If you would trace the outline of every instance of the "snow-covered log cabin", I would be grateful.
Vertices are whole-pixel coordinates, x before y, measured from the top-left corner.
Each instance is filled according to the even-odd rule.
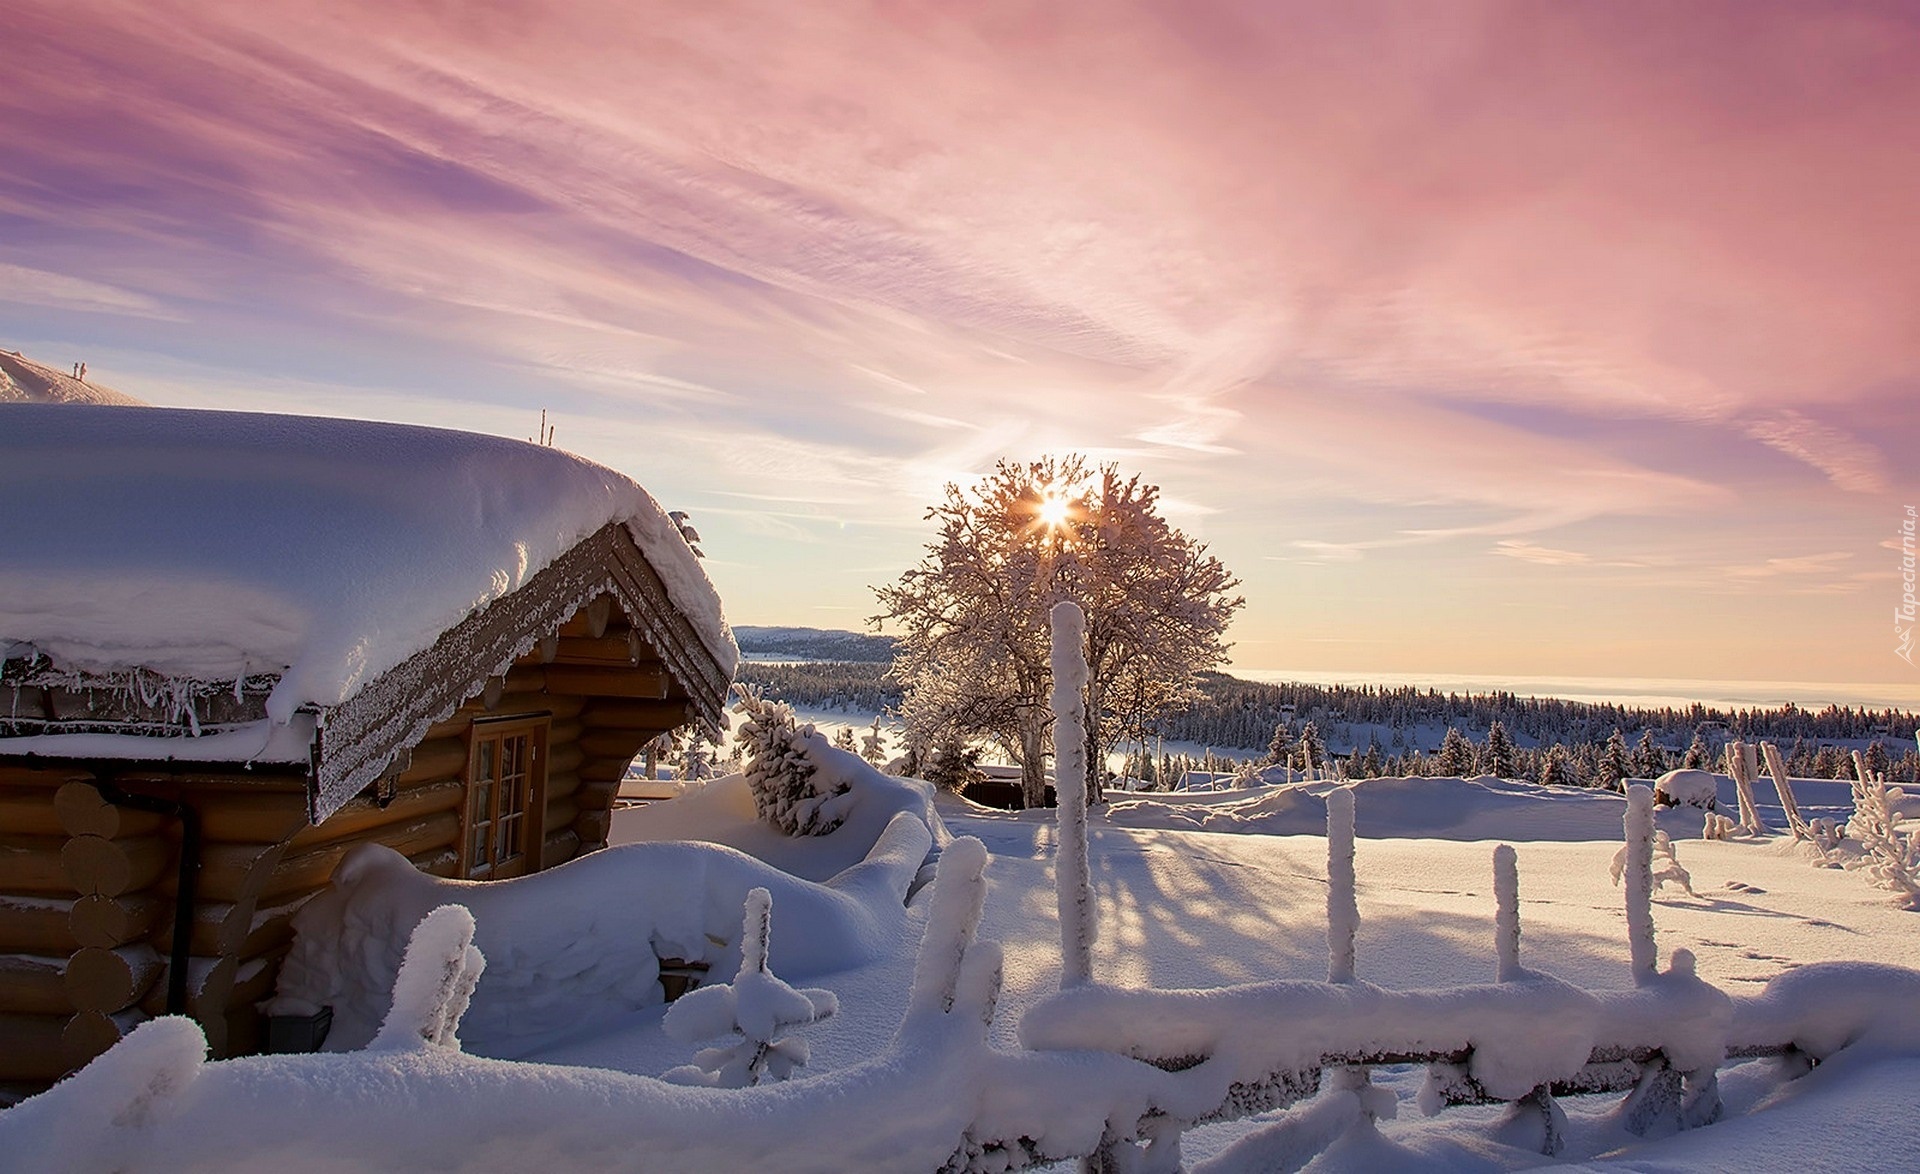
[[[717,726],[738,654],[714,592],[677,526],[644,490],[623,475],[550,447],[430,428],[262,414],[99,406],[0,404],[0,919],[0,1091],[33,1089],[88,1061],[145,1017],[172,1010],[194,1015],[222,1056],[260,1049],[264,1026],[254,1004],[270,995],[295,912],[355,844],[383,842],[434,875],[489,879],[549,868],[604,845],[619,780],[643,743],[688,721]]]

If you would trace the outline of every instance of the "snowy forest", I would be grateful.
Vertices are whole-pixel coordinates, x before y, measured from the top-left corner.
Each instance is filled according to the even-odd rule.
[[[1444,693],[1413,688],[1252,682],[1210,671],[1198,677],[1201,699],[1155,718],[1152,744],[1133,747],[1124,774],[1149,782],[1192,770],[1228,772],[1249,756],[1303,766],[1302,751],[1321,769],[1338,762],[1347,778],[1488,773],[1569,785],[1608,786],[1623,777],[1648,778],[1679,767],[1712,767],[1730,740],[1777,741],[1795,778],[1849,778],[1851,750],[1863,750],[1871,768],[1898,782],[1920,781],[1920,754],[1915,751],[1916,713],[1831,706],[1815,712],[1798,706],[1729,710],[1703,706],[1647,708],[1491,693]],[[821,660],[744,663],[739,677],[798,707],[859,715],[892,712],[902,698],[885,662]],[[1201,747],[1198,752],[1161,747],[1161,742]]]

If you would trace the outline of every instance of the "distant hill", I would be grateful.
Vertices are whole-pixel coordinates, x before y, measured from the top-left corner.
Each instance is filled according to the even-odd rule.
[[[146,402],[106,386],[76,378],[68,372],[56,370],[26,359],[18,352],[0,351],[0,402],[77,403],[147,406]]]
[[[838,630],[777,626],[737,626],[732,630],[742,654],[749,659],[784,659],[889,664],[894,658],[894,641],[892,637]]]

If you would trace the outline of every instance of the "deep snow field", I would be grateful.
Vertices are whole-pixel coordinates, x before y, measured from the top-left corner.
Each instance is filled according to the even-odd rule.
[[[843,829],[820,839],[787,840],[756,820],[743,779],[729,776],[685,798],[617,812],[614,848],[544,874],[479,888],[410,877],[385,888],[400,924],[435,902],[471,894],[493,992],[484,974],[462,1026],[468,1052],[533,1062],[504,1063],[427,1047],[200,1063],[180,1020],[150,1024],[73,1080],[0,1116],[0,1166],[22,1168],[274,1169],[280,1174],[367,1168],[719,1170],[774,1165],[786,1170],[931,1170],[979,1103],[1006,1118],[1030,1098],[1043,1122],[1108,1095],[1130,1061],[1030,1051],[1008,1064],[1022,1016],[1058,989],[1061,957],[1054,885],[1055,813],[989,811],[888,779],[817,743],[824,773],[856,780],[854,812]],[[1592,991],[1631,989],[1623,896],[1608,875],[1626,803],[1618,796],[1488,780],[1370,780],[1356,785],[1359,980],[1395,990],[1491,983],[1494,973],[1493,831],[1518,849],[1523,964]],[[1203,988],[1280,979],[1320,981],[1327,977],[1327,852],[1324,783],[1198,795],[1125,798],[1093,813],[1088,838],[1100,929],[1092,960],[1097,982],[1136,989]],[[654,924],[647,897],[670,889],[678,838],[723,842],[793,873],[773,881],[772,961],[781,978],[835,995],[839,1014],[804,1030],[812,1059],[795,1080],[768,1090],[687,1090],[648,1079],[688,1062],[695,1048],[666,1034],[660,1006],[585,1007],[571,1025],[503,1033],[519,990],[582,971],[581,954],[628,955]],[[1920,1147],[1920,995],[1884,1022],[1885,1052],[1860,1044],[1790,1083],[1773,1059],[1722,1068],[1726,1120],[1657,1141],[1632,1138],[1609,1116],[1621,1094],[1567,1099],[1567,1168],[1662,1170],[1910,1170]],[[1732,995],[1749,995],[1802,963],[1847,959],[1920,969],[1920,919],[1859,873],[1815,867],[1790,840],[1700,841],[1698,809],[1661,812],[1695,895],[1664,886],[1654,898],[1660,958],[1691,949],[1701,977]],[[1004,988],[987,1037],[1002,1059],[967,1042],[959,1000],[945,1019],[912,998],[918,948],[941,890],[910,880],[926,844],[962,860],[979,852],[960,837],[986,847],[980,940],[1004,947]],[[1397,1118],[1332,1144],[1308,1170],[1501,1170],[1557,1163],[1494,1139],[1500,1107],[1451,1108],[1426,1118],[1415,1105],[1423,1072],[1404,1066],[1373,1074],[1398,1104]],[[1347,1093],[1330,1093],[1287,1110],[1191,1130],[1181,1145],[1187,1168],[1216,1173],[1301,1168],[1261,1152],[1282,1119],[1311,1120]],[[705,888],[766,884],[763,864],[724,851],[702,866]],[[708,895],[704,912],[717,983],[738,959],[721,944],[739,914]],[[865,961],[815,948],[853,920]],[[842,872],[891,836],[893,854]],[[1803,794],[1802,806],[1817,815],[1838,796]],[[377,989],[391,984],[391,970],[359,976]]]

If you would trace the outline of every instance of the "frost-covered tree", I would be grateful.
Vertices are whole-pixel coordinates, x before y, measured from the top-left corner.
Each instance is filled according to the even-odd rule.
[[[1275,765],[1289,765],[1297,739],[1293,732],[1291,720],[1287,720],[1277,724],[1269,741],[1265,763]]]
[[[850,726],[838,728],[832,741],[833,747],[852,753],[856,753],[856,744],[853,730]]]
[[[947,485],[944,500],[928,509],[937,531],[920,562],[892,584],[875,589],[882,610],[874,622],[893,622],[900,631],[893,671],[903,690],[902,713],[915,739],[932,746],[950,737],[993,739],[1019,763],[1027,804],[1042,802],[1050,684],[1046,614],[1055,601],[1079,603],[1087,618],[1087,780],[1096,795],[1107,753],[1122,737],[1139,737],[1151,715],[1195,698],[1194,675],[1224,661],[1226,625],[1245,600],[1233,592],[1239,583],[1219,560],[1160,516],[1159,488],[1074,455],[1001,463],[976,486]]]
[[[1503,724],[1497,719],[1490,723],[1482,764],[1484,773],[1505,779],[1516,777],[1517,771],[1515,748]]]
[[[1457,728],[1449,726],[1443,739],[1436,758],[1435,768],[1439,777],[1462,777],[1472,772],[1475,755],[1471,744]]]
[[[675,769],[677,778],[689,781],[697,781],[711,778],[715,775],[713,747],[705,731],[696,726],[689,731],[681,745]]]
[[[1683,769],[1710,770],[1713,759],[1704,737],[1696,731],[1686,752],[1682,765]]]
[[[1302,727],[1297,749],[1297,758],[1303,771],[1311,772],[1317,777],[1326,761],[1326,749],[1316,722],[1309,721]]]
[[[1561,744],[1556,742],[1539,755],[1538,782],[1544,786],[1571,786],[1575,783],[1565,747]]]
[[[1891,764],[1885,745],[1877,739],[1870,743],[1864,753],[1864,763],[1869,776],[1889,776]]]
[[[1663,751],[1654,743],[1652,730],[1644,730],[1633,752],[1633,767],[1636,777],[1651,779],[1658,777],[1666,771],[1666,757]]]
[[[878,769],[886,760],[885,736],[882,731],[880,715],[875,715],[871,728],[861,738],[860,756],[870,765]]]
[[[750,688],[736,686],[736,711],[747,719],[740,728],[740,740],[747,748],[746,778],[759,816],[791,836],[828,834],[846,818],[848,786],[844,781],[824,790],[816,779],[817,769],[807,752],[807,741],[816,736],[811,725],[800,726],[790,705],[764,698]]]
[[[1618,790],[1622,780],[1629,776],[1633,768],[1631,755],[1623,732],[1616,726],[1599,757],[1597,774],[1601,785]]]
[[[663,1079],[674,1083],[713,1087],[738,1088],[785,1080],[808,1061],[810,1050],[807,1040],[788,1033],[831,1017],[837,1010],[837,996],[824,989],[794,989],[770,971],[767,958],[773,900],[767,888],[755,888],[746,895],[740,967],[732,983],[696,988],[673,1003],[661,1024],[670,1037],[688,1044],[730,1035],[738,1038],[732,1043],[699,1051],[691,1064],[664,1072]]]

